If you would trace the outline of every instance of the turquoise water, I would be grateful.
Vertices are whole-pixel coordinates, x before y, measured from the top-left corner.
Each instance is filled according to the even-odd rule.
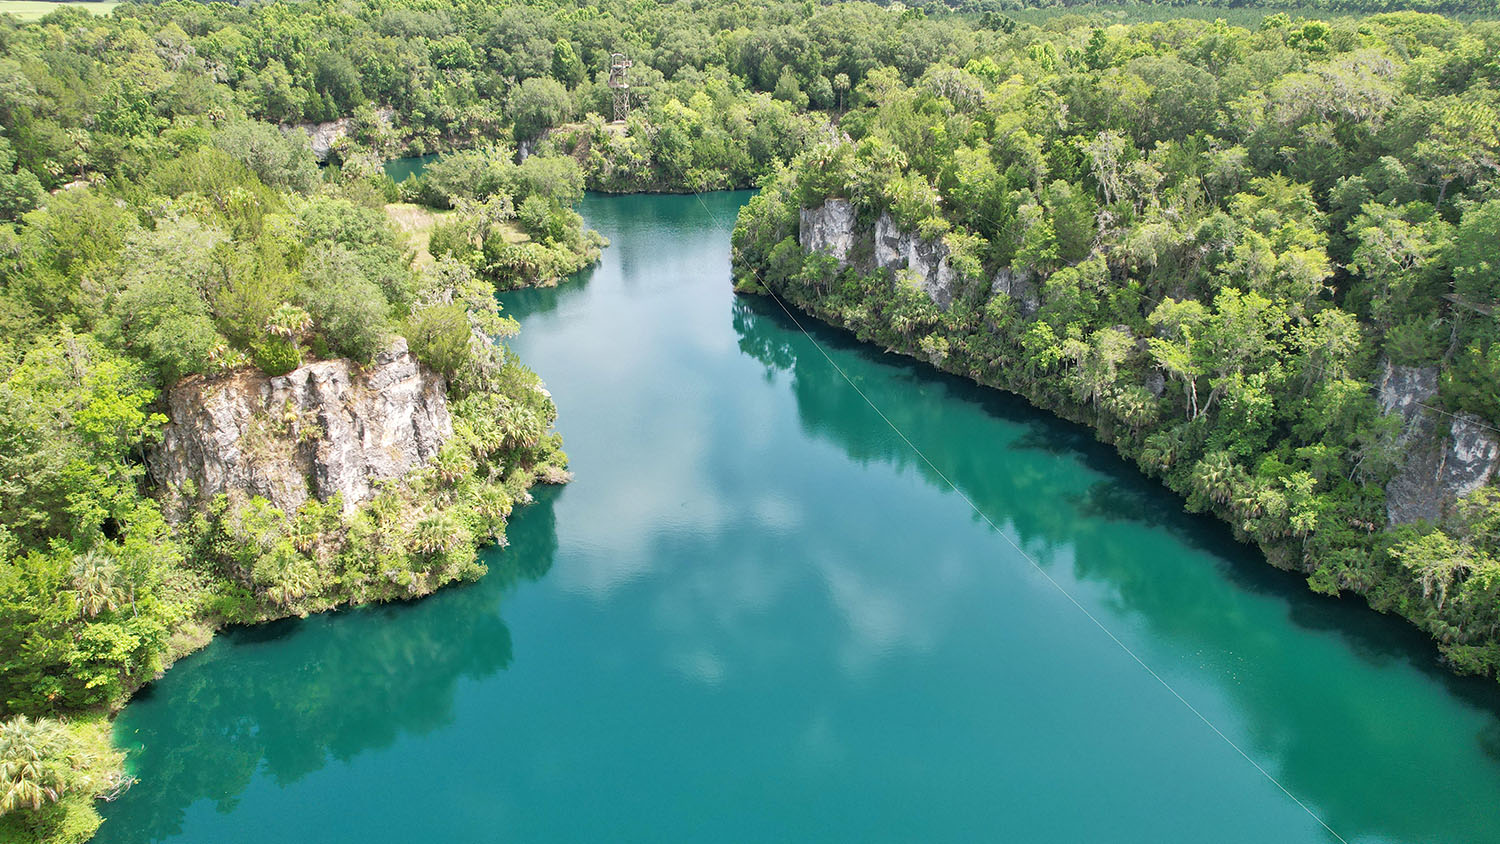
[[[742,192],[697,197],[588,197],[581,211],[612,243],[599,267],[558,288],[505,294],[504,306],[524,327],[513,346],[549,382],[577,479],[516,513],[507,550],[491,553],[489,577],[416,603],[356,610],[230,633],[173,669],[120,715],[116,735],[135,751],[138,785],[108,807],[99,842],[734,841],[1312,842],[1336,840],[1113,643],[927,468],[771,303],[730,294],[726,242]],[[1500,709],[1490,683],[1451,678],[1434,667],[1431,649],[1403,625],[1359,605],[1315,596],[1123,464],[1084,430],[827,330],[813,329],[840,367],[1011,538],[1252,758],[1351,842],[1500,842]]]
[[[384,173],[391,177],[398,184],[410,178],[421,175],[426,166],[439,158],[440,154],[435,153],[420,156],[401,158],[387,161],[382,165]]]

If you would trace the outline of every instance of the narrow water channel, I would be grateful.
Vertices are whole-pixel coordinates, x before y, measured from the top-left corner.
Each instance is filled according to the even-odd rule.
[[[116,724],[142,782],[109,807],[99,842],[728,841],[1327,842],[1337,840],[1123,652],[925,466],[772,303],[733,297],[728,278],[728,229],[746,193],[702,197],[588,197],[581,211],[612,243],[600,266],[556,289],[506,293],[503,305],[524,327],[514,347],[549,383],[577,480],[517,513],[508,550],[489,552],[490,576],[413,604],[350,611],[230,633],[177,667],[127,708]],[[1500,842],[1500,705],[1490,683],[1448,677],[1417,634],[1357,603],[1316,597],[1140,476],[1081,429],[825,329],[812,329],[836,363],[989,518],[1240,748],[1350,842]]]

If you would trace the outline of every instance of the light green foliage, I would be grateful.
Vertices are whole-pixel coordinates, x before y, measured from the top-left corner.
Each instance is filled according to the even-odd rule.
[[[70,722],[16,716],[0,721],[0,840],[22,844],[45,841],[54,844],[79,844],[91,837],[102,821],[92,804],[93,797],[115,790],[125,780],[121,767],[123,754],[109,746],[110,723],[102,717]]]
[[[865,71],[835,136],[808,148],[743,208],[732,242],[739,289],[766,288],[866,339],[1007,389],[1089,425],[1198,508],[1218,514],[1279,566],[1304,570],[1315,590],[1360,592],[1378,609],[1400,612],[1439,639],[1456,666],[1486,673],[1500,672],[1500,607],[1457,514],[1437,534],[1392,544],[1385,533],[1384,486],[1403,459],[1399,418],[1382,415],[1373,395],[1379,358],[1440,369],[1443,407],[1500,426],[1500,321],[1495,302],[1500,233],[1494,202],[1493,75],[1458,57],[1455,46],[1489,29],[1408,14],[1354,22],[1271,20],[1258,32],[1187,20],[1098,29],[1066,22],[992,43],[973,59],[932,61],[913,73],[894,65]],[[855,202],[860,244],[884,211],[906,232],[948,244],[957,274],[995,282],[964,287],[941,309],[897,270],[873,272],[866,253],[843,271],[797,247],[797,213],[834,195]]]

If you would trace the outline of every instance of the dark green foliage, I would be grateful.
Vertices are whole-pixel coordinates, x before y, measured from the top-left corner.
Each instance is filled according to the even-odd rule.
[[[300,351],[294,342],[282,337],[268,337],[251,347],[251,359],[256,366],[268,375],[275,376],[286,374],[299,366],[302,362]]]
[[[510,111],[513,116],[514,133],[517,140],[530,141],[539,136],[542,132],[559,124],[568,117],[572,109],[572,104],[566,88],[559,82],[553,79],[543,77],[524,79],[511,99]]]
[[[266,185],[279,189],[289,189],[304,193],[310,191],[319,181],[316,165],[309,154],[305,136],[299,132],[285,133],[275,127],[259,121],[243,120],[225,126],[211,136],[213,143],[247,166]]]
[[[936,63],[910,79],[879,68],[866,74],[842,132],[808,149],[743,208],[733,238],[739,288],[774,293],[871,341],[1023,395],[1069,418],[1081,420],[1201,510],[1218,514],[1278,566],[1302,570],[1320,592],[1361,592],[1378,609],[1400,612],[1437,638],[1456,668],[1493,674],[1500,670],[1500,605],[1471,527],[1494,488],[1484,488],[1420,541],[1385,532],[1384,486],[1403,461],[1399,418],[1382,415],[1374,396],[1378,361],[1440,370],[1442,411],[1474,413],[1473,424],[1500,428],[1500,323],[1496,317],[1500,229],[1492,198],[1496,164],[1491,74],[1452,71],[1471,62],[1457,54],[1495,40],[1494,28],[1404,14],[1351,23],[1268,19],[1258,32],[1190,21],[1023,35],[965,63]],[[798,246],[798,213],[830,197],[851,199],[859,216],[856,244],[871,238],[877,217],[946,251],[954,302],[942,309],[898,269],[877,270],[868,247],[856,247],[846,268]],[[1376,72],[1371,46],[1398,44],[1400,55]]]
[[[369,363],[386,340],[390,327],[388,320],[389,305],[380,288],[366,277],[354,253],[340,244],[315,247],[304,268],[305,299],[307,307],[328,347],[339,355]]]

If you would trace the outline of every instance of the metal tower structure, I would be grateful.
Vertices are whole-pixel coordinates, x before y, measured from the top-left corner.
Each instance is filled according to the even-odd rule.
[[[627,77],[627,70],[632,66],[632,62],[622,53],[616,52],[611,55],[608,83],[613,92],[614,122],[624,122],[628,118],[629,106],[629,90],[630,86]]]

